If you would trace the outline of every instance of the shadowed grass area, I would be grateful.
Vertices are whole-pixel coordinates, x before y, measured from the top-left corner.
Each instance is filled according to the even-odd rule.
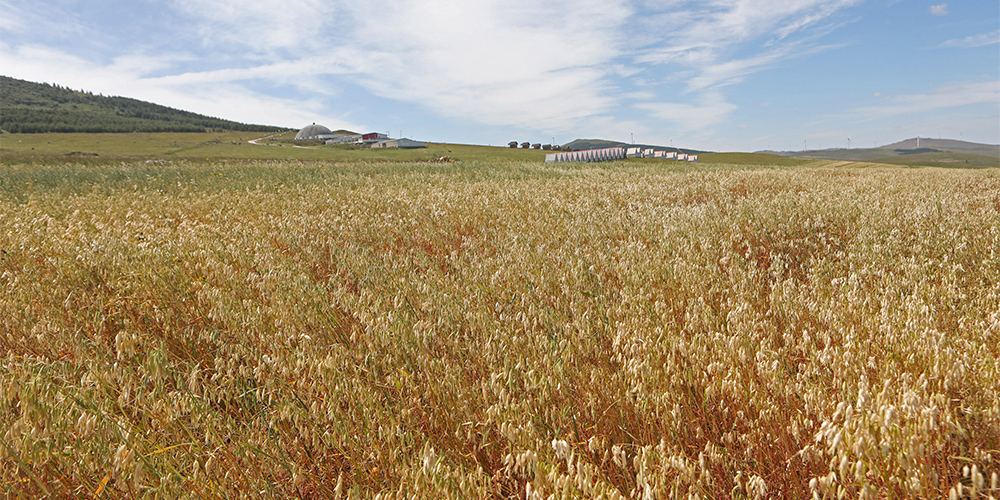
[[[528,491],[546,498],[663,498],[940,497],[956,491],[998,495],[1000,398],[1000,176],[996,170],[770,167],[644,162],[546,165],[536,161],[387,162],[383,161],[100,159],[3,164],[0,180],[0,489],[13,497],[83,497],[524,498]]]

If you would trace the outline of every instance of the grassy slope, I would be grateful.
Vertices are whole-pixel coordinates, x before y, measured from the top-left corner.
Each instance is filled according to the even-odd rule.
[[[956,140],[944,139],[937,139],[921,138],[919,147],[935,149],[942,151],[991,157],[1000,158],[1000,146]],[[914,138],[879,147],[878,149],[893,151],[894,150],[912,150],[917,148],[917,140]]]
[[[522,160],[544,160],[544,151],[470,145],[428,143],[428,148],[412,149],[357,150],[313,144],[303,147],[293,142],[269,142],[265,139],[257,145],[249,144],[248,140],[264,138],[271,134],[236,132],[199,134],[193,133],[77,134],[3,134],[0,138],[0,156],[5,162],[34,157],[63,158],[81,153],[94,154],[104,157],[175,158],[288,159],[350,161],[364,160],[371,161],[425,161],[447,156],[457,160],[490,160],[499,159]],[[294,133],[277,135],[279,139],[293,137]]]
[[[326,146],[314,141],[290,141],[295,132],[273,135],[262,133],[229,132],[223,133],[45,134],[0,134],[0,160],[7,162],[85,158],[95,155],[100,159],[116,158],[237,159],[363,161],[430,161],[443,157],[461,161],[484,161],[507,160],[544,161],[545,151],[471,145],[429,143],[427,148],[408,150],[393,149],[373,150]],[[979,168],[1000,166],[997,160],[988,157],[956,153],[930,153],[885,157],[885,150],[873,149],[839,156],[850,156],[863,165],[874,163],[955,168]],[[699,165],[805,166],[830,163],[822,158],[799,158],[760,153],[700,153]],[[673,164],[672,160],[641,159],[632,161]],[[257,146],[246,142],[254,139],[262,139]],[[265,137],[274,137],[280,141],[268,142]],[[839,159],[837,154],[832,154],[830,159]]]
[[[259,145],[249,144],[248,140],[273,137],[269,134],[233,132],[206,134],[174,133],[98,134],[5,134],[0,137],[0,157],[6,161],[14,161],[37,157],[54,159],[96,154],[100,157],[176,158],[289,159],[345,161],[425,161],[446,157],[461,161],[521,160],[532,161],[543,161],[547,151],[471,145],[429,143],[427,148],[410,150],[386,149],[378,151],[325,146],[312,141],[299,142],[287,140],[294,136],[294,132],[272,136],[280,141],[261,140]],[[701,153],[698,160],[703,164],[728,164],[790,166],[807,164],[808,160],[756,153]],[[668,164],[676,163],[671,160],[656,160],[646,159],[640,161]]]
[[[54,86],[0,76],[0,99],[3,103],[4,112],[0,117],[0,129],[10,132],[77,132],[92,133],[103,132],[130,133],[135,131],[158,132],[202,132],[206,130],[279,131],[280,127],[244,124],[198,114],[130,98],[101,96]]]
[[[872,160],[881,163],[910,166],[924,166],[950,168],[1000,168],[1000,158],[980,155],[948,152],[933,152],[927,153],[900,155],[878,158]]]
[[[718,164],[749,165],[774,166],[797,166],[807,164],[810,160],[782,156],[773,154],[755,153],[702,153],[698,155],[699,159],[699,163]]]
[[[921,150],[933,149],[938,151],[921,151],[916,149],[917,144],[915,138],[897,143],[876,148],[835,149],[794,152],[789,155],[797,158],[843,160],[850,161],[869,161],[899,165],[953,167],[963,166],[976,167],[1000,167],[1000,147],[991,145],[951,140],[925,139],[921,141]]]
[[[914,166],[958,167],[967,165],[971,167],[995,167],[1000,166],[1000,158],[973,154],[950,152],[934,152],[914,154],[898,154],[891,150],[878,148],[872,149],[817,151],[794,155],[795,158],[815,159],[825,159],[851,161],[864,161]]]

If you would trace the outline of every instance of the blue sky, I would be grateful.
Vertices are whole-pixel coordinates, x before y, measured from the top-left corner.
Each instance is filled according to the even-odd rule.
[[[334,0],[52,0],[46,1],[0,0],[0,74],[112,95],[121,95],[233,120],[299,128],[314,121],[334,129],[387,132],[420,140],[499,145],[511,140],[564,143],[577,138],[603,138],[720,151],[846,147],[883,145],[917,135],[1000,144],[1000,3],[995,0],[931,1],[895,0],[533,0],[424,0],[365,2]]]

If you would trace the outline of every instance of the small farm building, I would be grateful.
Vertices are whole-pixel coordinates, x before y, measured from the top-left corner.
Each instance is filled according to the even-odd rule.
[[[326,144],[341,144],[358,143],[362,142],[362,136],[358,134],[351,134],[349,135],[341,135],[325,136]]]
[[[404,138],[398,139],[382,140],[372,144],[371,148],[375,149],[380,148],[395,148],[408,149],[423,148],[427,147],[425,143]]]
[[[384,141],[389,140],[388,135],[374,132],[370,133],[364,134],[361,137],[361,142],[368,144],[372,144]]]

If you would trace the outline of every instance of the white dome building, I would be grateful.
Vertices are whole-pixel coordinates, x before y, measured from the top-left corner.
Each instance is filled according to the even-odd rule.
[[[295,137],[295,140],[316,139],[322,138],[322,136],[327,136],[332,135],[332,131],[325,126],[314,124],[308,125],[299,131]]]

